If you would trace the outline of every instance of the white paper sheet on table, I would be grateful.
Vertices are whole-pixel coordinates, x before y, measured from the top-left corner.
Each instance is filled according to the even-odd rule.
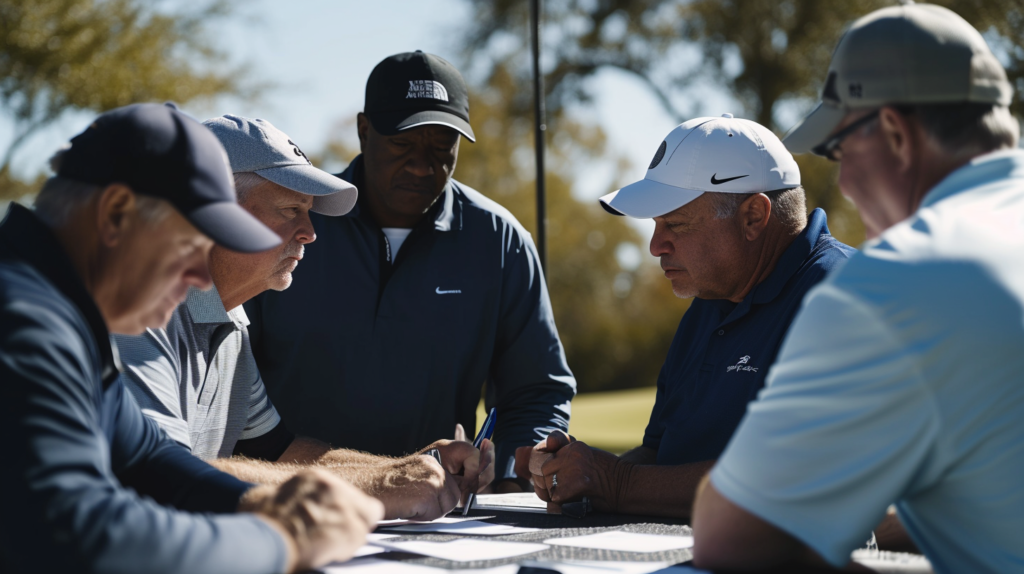
[[[434,522],[428,523],[410,524],[398,526],[386,526],[390,531],[408,533],[440,533],[464,535],[492,536],[533,532],[539,531],[537,528],[528,528],[483,522],[478,520],[471,520],[463,522],[449,523]]]
[[[444,571],[438,569],[415,564],[404,563],[399,561],[383,560],[375,558],[368,558],[329,565],[318,570],[325,574],[435,574]]]
[[[358,549],[352,558],[357,558],[385,552],[386,550],[378,546],[372,545],[376,541],[384,540],[392,538],[396,538],[400,535],[392,534],[371,533],[367,535],[367,544]]]
[[[635,533],[620,531],[609,531],[590,535],[576,537],[547,539],[543,542],[547,544],[596,549],[635,552],[656,552],[693,547],[693,536],[673,536]]]
[[[411,524],[454,524],[462,522],[494,518],[494,516],[478,516],[468,517],[446,516],[430,521],[420,521],[409,519],[391,519],[378,521],[377,528],[389,528],[395,526],[399,526]]]
[[[550,569],[565,574],[648,574],[662,570],[670,565],[670,562],[635,562],[613,561],[572,561],[558,562],[525,560],[520,563],[521,566],[532,566]]]
[[[466,538],[443,542],[424,541],[416,540],[392,542],[380,542],[376,544],[390,550],[413,553],[442,559],[460,562],[482,560],[503,559],[538,552],[548,548],[546,544],[513,542]]]
[[[547,513],[547,503],[539,498],[533,491],[524,493],[488,494],[476,495],[473,508],[484,511],[492,511],[496,510],[518,512]]]

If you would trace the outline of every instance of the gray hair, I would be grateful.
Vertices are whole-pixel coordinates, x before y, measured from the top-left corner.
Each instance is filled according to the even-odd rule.
[[[57,176],[48,179],[42,187],[33,204],[34,213],[49,227],[56,228],[64,226],[74,214],[89,204],[93,197],[105,188],[102,186]],[[135,196],[137,208],[141,219],[149,223],[158,223],[168,216],[173,208],[169,202],[161,199],[136,193]],[[58,173],[67,147],[57,151],[50,159],[49,163],[54,172]]]
[[[945,152],[954,156],[974,156],[1005,148],[1015,148],[1018,143],[1020,128],[1019,124],[1006,106],[972,102],[921,104],[894,107],[903,114],[916,116],[928,136]]]
[[[238,203],[241,204],[245,202],[252,191],[270,181],[254,172],[234,172],[234,182]]]
[[[770,200],[772,207],[771,216],[777,218],[786,228],[797,231],[802,230],[806,225],[807,219],[806,196],[802,185],[794,188],[767,191],[762,193]],[[742,202],[754,194],[711,192],[704,192],[714,209],[716,219],[726,219],[734,216]]]

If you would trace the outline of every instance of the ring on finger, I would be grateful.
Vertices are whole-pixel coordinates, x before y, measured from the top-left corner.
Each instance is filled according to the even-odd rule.
[[[552,477],[552,488],[554,488],[558,486],[557,478],[557,474],[553,474]]]

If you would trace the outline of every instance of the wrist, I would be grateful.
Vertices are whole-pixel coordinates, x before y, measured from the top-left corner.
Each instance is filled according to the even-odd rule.
[[[622,460],[618,457],[614,457],[608,476],[611,476],[612,484],[610,490],[610,495],[607,501],[611,507],[611,511],[615,513],[619,513],[623,512],[627,502],[627,498],[630,488],[633,473],[636,465]]]

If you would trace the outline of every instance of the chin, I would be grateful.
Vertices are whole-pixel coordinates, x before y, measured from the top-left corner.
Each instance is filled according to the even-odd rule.
[[[292,285],[292,276],[290,272],[288,272],[280,275],[276,276],[269,287],[269,289],[276,291],[283,291]]]

